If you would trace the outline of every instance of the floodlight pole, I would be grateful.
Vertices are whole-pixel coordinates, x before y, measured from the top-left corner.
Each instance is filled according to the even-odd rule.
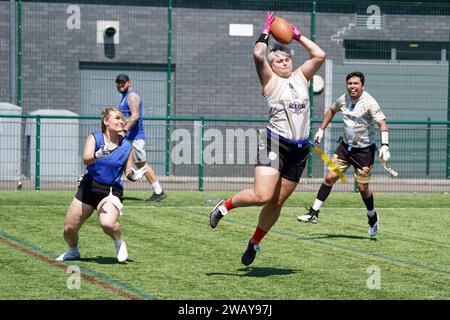
[[[10,0],[10,27],[11,37],[10,41],[11,51],[11,73],[10,77],[11,85],[11,99],[12,103],[20,107],[23,115],[26,111],[22,104],[22,0],[17,0],[17,8],[15,0]],[[19,181],[22,181],[22,175],[24,175],[28,166],[26,131],[26,118],[21,118],[21,150],[20,173]]]
[[[22,108],[22,0],[18,0],[17,13],[17,69],[17,105]],[[24,112],[23,108],[22,110],[22,114]]]
[[[16,20],[16,0],[9,0],[10,12],[10,96],[10,101],[12,104],[17,105],[17,100],[16,102],[17,94],[17,89],[16,62],[17,64],[16,55],[17,48],[16,45],[16,25],[17,27]]]
[[[450,121],[450,29],[449,31],[449,40],[447,48],[447,55],[448,75],[448,79],[447,102],[447,121]],[[450,124],[447,124],[447,137],[446,168],[446,178],[450,180]]]
[[[171,94],[172,84],[171,80],[172,76],[172,0],[168,0],[168,29],[167,66],[167,86],[166,117],[169,118],[171,117],[171,100],[172,92]],[[170,167],[171,155],[170,157],[171,149],[171,121],[167,119],[166,124],[166,147],[165,154],[166,152],[165,170],[166,176],[170,176]]]
[[[310,101],[310,129],[311,127],[310,134],[310,140],[312,140],[313,129],[313,124],[312,120],[314,117],[314,97],[313,82],[313,78],[311,78],[310,83],[309,93]],[[311,22],[311,39],[314,43],[315,42],[316,34],[316,1],[312,1]],[[309,146],[308,167],[308,177],[312,177],[312,148],[313,147]]]

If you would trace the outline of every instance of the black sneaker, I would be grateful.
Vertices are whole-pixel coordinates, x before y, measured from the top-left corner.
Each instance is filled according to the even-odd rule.
[[[245,266],[247,266],[251,264],[254,260],[258,251],[260,251],[260,248],[258,244],[254,244],[252,243],[252,239],[250,239],[248,243],[247,249],[245,251],[242,256],[241,261]]]
[[[163,190],[160,194],[156,194],[155,191],[152,196],[145,201],[154,202],[158,202],[166,198],[167,196],[164,192]]]
[[[368,231],[370,237],[375,237],[377,234],[379,230],[379,227],[377,214],[376,211],[373,217],[368,217],[368,222],[369,226]]]
[[[319,219],[318,217],[320,210],[314,210],[311,208],[307,209],[309,210],[305,215],[299,216],[298,215],[297,220],[303,222],[307,223],[311,223],[315,224],[318,223]]]
[[[223,199],[218,201],[217,203],[210,213],[210,215],[209,220],[211,228],[215,228],[220,220],[221,219],[222,219],[224,215],[222,213],[219,209],[219,205],[220,206],[226,201]]]

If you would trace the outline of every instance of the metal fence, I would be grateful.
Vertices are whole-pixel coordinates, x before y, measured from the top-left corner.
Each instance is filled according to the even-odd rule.
[[[0,0],[0,70],[4,80],[0,84],[0,102],[8,102],[17,107],[0,108],[0,120],[0,125],[8,130],[0,130],[1,188],[13,188],[21,176],[26,188],[43,188],[72,187],[83,170],[80,159],[83,141],[91,128],[96,127],[98,115],[105,106],[118,105],[119,99],[114,80],[117,73],[128,73],[134,88],[142,96],[146,125],[148,158],[161,180],[173,189],[235,189],[251,185],[253,168],[251,163],[237,163],[237,150],[234,163],[228,163],[224,149],[222,162],[198,164],[202,152],[210,152],[215,137],[220,131],[226,144],[226,132],[251,135],[263,125],[268,113],[263,107],[260,85],[254,67],[252,48],[262,28],[266,11],[271,10],[298,26],[304,35],[315,41],[327,54],[327,60],[317,74],[325,83],[320,89],[312,81],[310,93],[313,133],[327,107],[345,91],[345,75],[354,70],[362,71],[366,76],[365,89],[376,98],[387,117],[391,133],[392,164],[401,172],[398,180],[389,179],[378,165],[374,174],[374,188],[386,191],[447,191],[450,174],[450,89],[449,74],[450,30],[450,3],[445,0],[422,2],[377,0],[313,1],[290,0],[272,1],[246,0],[177,0],[155,1],[81,0],[70,2],[59,0],[32,1],[20,0]],[[316,190],[323,173],[323,165],[313,156],[298,188]],[[171,157],[184,145],[171,138],[190,133],[191,143],[198,142],[190,151],[192,164],[176,163],[188,157],[184,153],[174,162]],[[338,116],[332,129],[327,131],[326,152],[331,155],[342,128]],[[295,68],[307,58],[305,49],[293,42]],[[353,185],[336,187],[353,191]],[[143,182],[129,187],[146,188]],[[249,146],[243,154],[251,154]]]

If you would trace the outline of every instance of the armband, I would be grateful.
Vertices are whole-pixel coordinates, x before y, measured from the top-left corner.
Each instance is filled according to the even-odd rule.
[[[388,135],[389,135],[388,131],[382,131],[381,134],[381,145],[389,145]]]
[[[255,43],[255,46],[258,42],[262,42],[266,44],[267,46],[268,44],[269,38],[269,34],[261,33],[258,39]]]

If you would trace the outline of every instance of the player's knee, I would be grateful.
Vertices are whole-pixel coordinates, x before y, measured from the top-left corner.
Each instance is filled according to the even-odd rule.
[[[325,177],[324,181],[326,185],[331,186],[335,184],[339,178],[337,175],[333,175],[329,174]]]
[[[66,223],[64,226],[64,234],[67,235],[72,235],[77,233],[78,232],[78,228],[75,225]]]
[[[116,227],[116,222],[108,221],[100,221],[100,225],[104,232],[109,233],[107,232],[113,231]]]
[[[287,199],[287,198],[280,195],[276,200],[275,202],[274,200],[274,204],[276,204],[276,206],[281,208],[284,204]]]
[[[358,182],[357,185],[359,191],[363,196],[370,192],[369,189],[369,184],[365,183]]]

